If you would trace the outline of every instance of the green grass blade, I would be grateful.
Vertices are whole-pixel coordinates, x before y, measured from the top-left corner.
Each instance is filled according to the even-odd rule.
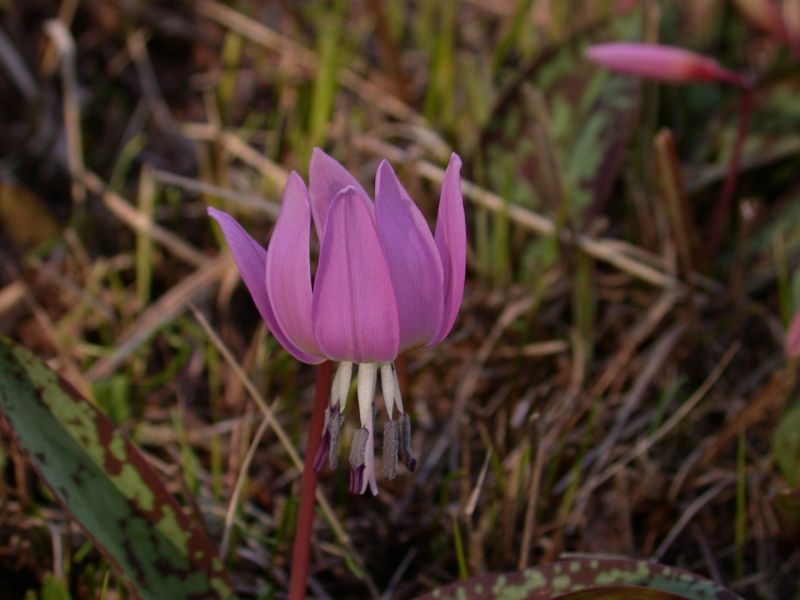
[[[222,564],[199,523],[190,519],[164,487],[137,448],[114,427],[111,421],[31,353],[5,338],[0,338],[0,410],[10,425],[17,441],[42,479],[100,548],[125,576],[141,599],[230,598],[234,596]]]
[[[338,25],[337,16],[331,15],[330,20],[326,20],[321,28],[318,47],[320,63],[318,67],[311,100],[307,155],[306,158],[310,157],[311,149],[315,146],[321,146],[325,144],[338,85],[337,74],[342,55],[341,48],[341,29]]]

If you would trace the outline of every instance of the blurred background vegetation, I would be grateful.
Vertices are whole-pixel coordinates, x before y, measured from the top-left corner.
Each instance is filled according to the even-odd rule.
[[[283,597],[300,481],[297,468],[251,398],[258,394],[272,407],[295,449],[303,451],[315,371],[291,359],[268,334],[205,212],[210,204],[236,213],[259,240],[268,240],[288,170],[306,173],[311,148],[321,146],[347,165],[370,191],[379,159],[388,157],[429,220],[434,218],[443,165],[453,149],[463,157],[470,242],[466,296],[455,330],[440,347],[411,352],[399,362],[405,397],[416,424],[413,445],[422,465],[416,475],[381,482],[378,498],[348,496],[346,473],[325,473],[321,483],[334,517],[318,521],[311,561],[314,596],[409,598],[459,578],[551,561],[565,553],[600,553],[652,558],[706,575],[748,598],[800,598],[800,416],[793,363],[783,353],[784,327],[800,303],[800,102],[800,64],[780,41],[752,26],[730,1],[423,0],[277,1],[6,0],[0,3],[0,331],[31,349],[93,400],[141,447],[176,497],[200,512],[243,597]],[[36,479],[0,421],[0,598],[124,597],[110,566]],[[663,41],[713,55],[728,67],[757,77],[753,118],[732,208],[714,254],[706,252],[710,221],[736,133],[738,92],[719,85],[661,86],[601,70],[582,59],[586,44],[612,40]]]

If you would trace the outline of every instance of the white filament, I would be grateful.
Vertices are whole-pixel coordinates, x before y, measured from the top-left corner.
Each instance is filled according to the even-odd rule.
[[[360,493],[364,493],[368,486],[373,495],[378,494],[375,470],[374,445],[374,425],[373,408],[377,379],[378,363],[360,363],[358,370],[357,392],[361,427],[367,428],[368,436],[364,456],[364,469],[362,486]]]
[[[401,415],[405,413],[402,401],[399,382],[397,375],[396,369],[393,368],[394,382],[394,402],[397,406],[398,411]]]
[[[397,391],[396,382],[396,377],[394,373],[394,369],[391,363],[386,362],[381,364],[380,368],[381,380],[381,387],[384,400],[389,419],[392,419],[393,415],[393,410],[395,402],[395,396]]]
[[[340,412],[344,412],[346,405],[352,377],[353,362],[339,362],[332,385],[330,405],[335,408],[337,404],[341,404]]]
[[[377,377],[377,363],[360,363],[358,371],[357,392],[361,427],[366,427],[371,420],[372,416],[372,408],[374,400]]]
[[[375,497],[378,493],[376,475],[374,449],[374,419],[372,407],[372,403],[370,402],[365,426],[368,432],[368,436],[364,459],[364,475],[360,494],[366,493],[367,486]],[[375,371],[373,368],[373,396],[374,394]]]

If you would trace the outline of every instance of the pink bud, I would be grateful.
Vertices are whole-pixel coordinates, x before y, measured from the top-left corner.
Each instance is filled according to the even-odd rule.
[[[724,68],[714,59],[677,47],[653,44],[626,42],[614,42],[590,46],[585,53],[589,60],[616,71],[639,75],[656,80],[675,83],[687,83],[711,81],[719,81],[742,87],[748,86],[746,79],[741,75]]]
[[[794,315],[789,325],[785,340],[785,352],[788,358],[793,359],[800,357],[800,309]]]

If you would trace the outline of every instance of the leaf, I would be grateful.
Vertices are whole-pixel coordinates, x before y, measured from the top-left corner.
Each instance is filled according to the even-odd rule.
[[[7,339],[0,337],[0,411],[9,423],[18,443],[41,478],[100,548],[125,576],[139,597],[145,599],[234,598],[233,592],[221,561],[199,523],[188,516],[164,487],[137,448],[117,430],[106,416],[31,353]]]
[[[589,589],[571,592],[555,597],[554,600],[676,600],[680,600],[685,597],[668,592],[646,588],[639,586],[616,586],[600,586]]]
[[[738,596],[710,581],[686,571],[650,562],[630,559],[581,556],[573,559],[541,565],[518,572],[503,574],[487,574],[441,588],[423,596],[418,600],[471,600],[490,599],[541,600],[635,600],[672,600],[677,599],[700,600],[740,600]]]

